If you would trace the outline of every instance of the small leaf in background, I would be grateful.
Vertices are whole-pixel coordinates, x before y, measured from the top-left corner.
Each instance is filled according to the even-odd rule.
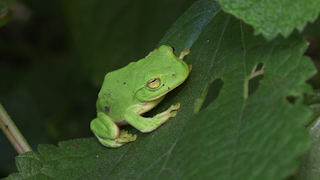
[[[51,145],[41,145],[37,148],[40,154],[32,152],[25,153],[16,158],[16,163],[20,174],[11,174],[8,179],[15,179],[19,177],[37,179],[182,179],[257,180],[271,180],[284,179],[298,169],[298,158],[309,146],[308,133],[301,128],[311,115],[311,111],[302,104],[302,94],[313,90],[304,82],[315,73],[315,69],[310,59],[302,55],[308,45],[300,36],[292,35],[286,39],[278,37],[268,42],[261,36],[254,36],[253,28],[221,10],[217,2],[208,0],[200,0],[187,10],[166,34],[159,44],[168,44],[174,46],[178,52],[189,47],[191,53],[184,59],[187,63],[193,65],[193,69],[186,82],[168,94],[162,103],[151,114],[159,113],[172,104],[180,102],[181,106],[176,117],[152,133],[143,134],[132,128],[128,130],[139,135],[137,140],[120,148],[113,149],[102,147],[95,138],[80,139],[60,142],[58,147]],[[223,85],[218,96],[212,103],[197,114],[193,114],[194,106],[198,99],[212,82],[217,78],[221,79]],[[257,89],[249,93],[249,86],[253,77],[264,74]],[[294,100],[288,101],[291,96]]]
[[[292,33],[295,28],[300,32],[303,30],[307,23],[315,21],[318,15],[320,8],[320,1],[316,0],[273,0],[244,0],[240,1],[236,0],[218,0],[218,1],[223,9],[225,11],[232,14],[241,19],[255,28],[255,34],[261,34],[268,40],[275,38],[278,34],[282,34],[284,37],[288,37]]]

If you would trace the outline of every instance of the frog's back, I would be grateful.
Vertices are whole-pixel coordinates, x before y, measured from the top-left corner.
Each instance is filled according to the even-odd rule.
[[[141,75],[138,70],[138,73],[132,73],[137,72],[136,67],[136,62],[133,62],[122,68],[115,71],[109,72],[111,73],[106,74],[104,81],[98,96],[97,104],[97,108],[99,112],[104,112],[115,121],[122,121],[125,111],[130,105],[134,104],[134,96],[136,92],[141,86],[138,82],[140,77],[141,80]]]
[[[115,121],[119,122],[125,119],[123,117],[128,107],[139,104],[158,95],[167,91],[173,87],[180,84],[187,78],[189,71],[187,64],[173,54],[172,49],[167,46],[162,46],[156,51],[152,52],[152,54],[136,62],[133,62],[118,70],[111,72],[106,75],[101,89],[98,96],[97,107],[98,112],[104,112]],[[156,78],[161,78],[162,88],[155,89],[154,91],[143,91],[147,85],[148,81]]]

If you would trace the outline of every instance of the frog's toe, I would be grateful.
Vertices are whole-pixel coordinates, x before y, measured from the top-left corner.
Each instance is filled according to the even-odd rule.
[[[115,142],[124,144],[130,142],[135,141],[137,137],[136,135],[131,135],[133,136],[123,138],[119,138],[115,140]]]
[[[116,139],[117,142],[128,143],[126,142],[131,142],[136,140],[137,136],[135,133],[135,135],[127,133],[129,132],[127,131],[123,129],[123,130],[120,131],[120,135],[119,138]]]
[[[170,111],[178,110],[179,109],[181,104],[180,103],[176,103],[178,104],[172,105],[170,107],[167,111],[172,112]]]
[[[172,117],[175,117],[177,113],[177,111],[180,107],[180,103],[178,103],[174,105],[171,105],[169,109],[167,111],[170,115],[168,116]]]
[[[180,108],[181,104],[180,103],[176,103],[178,104],[173,105],[173,109],[176,110]]]
[[[95,133],[95,134],[97,138],[101,144],[107,147],[116,148],[121,146],[129,142],[135,141],[137,137],[137,135],[129,134],[127,133],[129,132],[125,130],[121,130],[120,133],[119,137],[114,139],[106,138]]]
[[[170,112],[170,117],[175,117],[177,113],[177,111],[174,111]]]

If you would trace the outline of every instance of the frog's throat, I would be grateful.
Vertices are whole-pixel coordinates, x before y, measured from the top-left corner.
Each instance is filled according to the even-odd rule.
[[[172,87],[163,93],[156,96],[145,101],[152,101],[158,99],[163,96],[167,94],[169,92],[176,88],[176,87],[180,85],[186,80],[188,76],[185,78],[185,79],[173,87]]]

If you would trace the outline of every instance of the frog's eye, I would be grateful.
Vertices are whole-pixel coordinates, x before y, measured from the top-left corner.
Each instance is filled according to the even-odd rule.
[[[154,78],[150,79],[147,83],[147,86],[152,89],[158,88],[160,86],[161,82],[162,81],[158,78]]]

